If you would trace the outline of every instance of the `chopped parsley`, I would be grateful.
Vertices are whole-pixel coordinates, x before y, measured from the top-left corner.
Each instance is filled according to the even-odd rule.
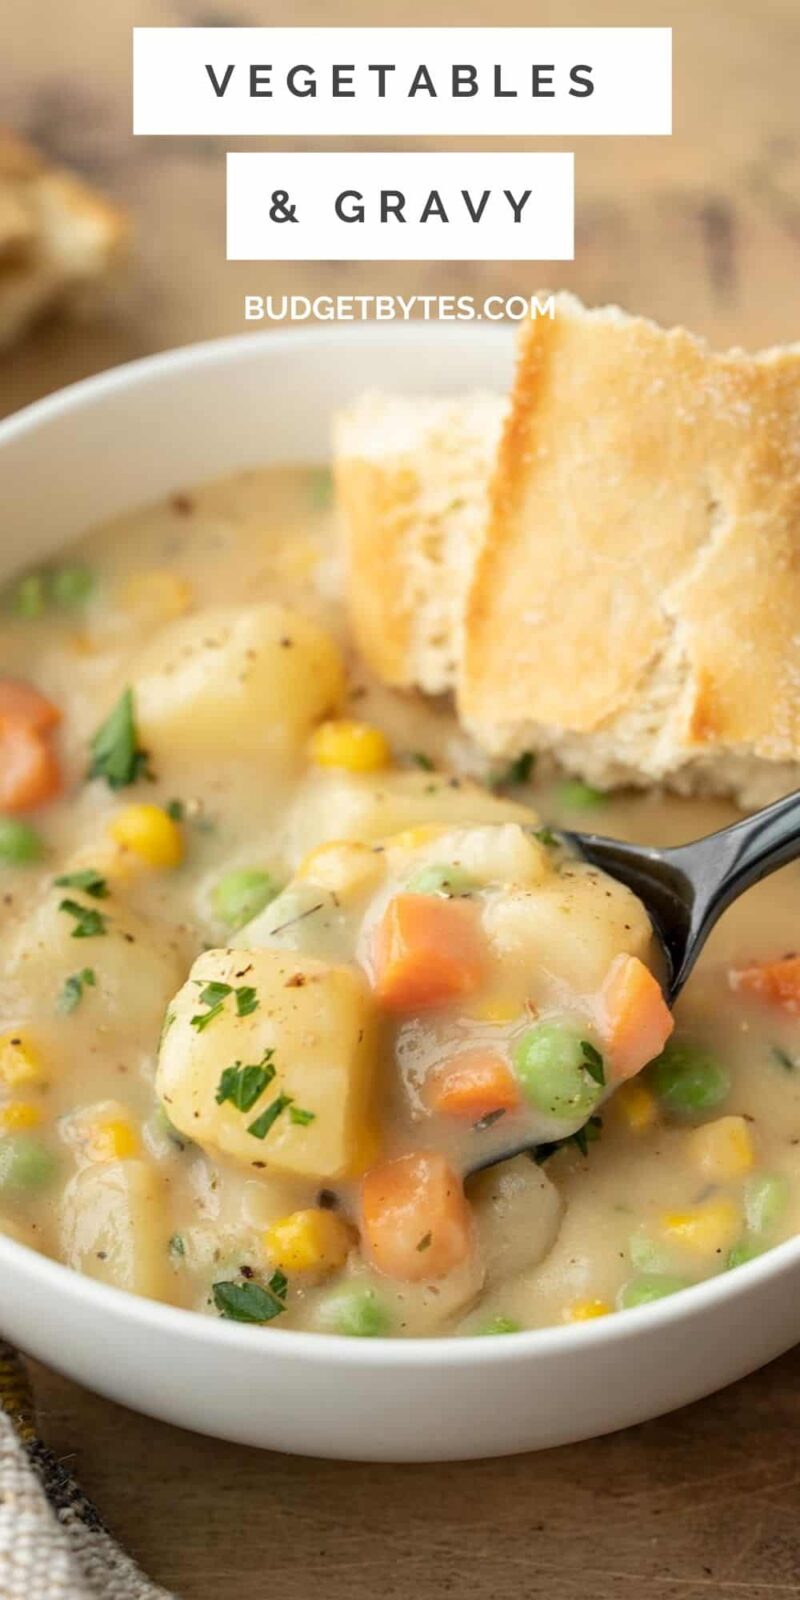
[[[428,772],[435,771],[434,762],[425,752],[419,751],[409,752],[409,758],[413,765],[422,770]]]
[[[581,1040],[580,1045],[583,1058],[582,1065],[584,1069],[599,1086],[604,1087],[606,1082],[603,1058],[600,1052],[589,1041]]]
[[[168,802],[165,808],[167,814],[171,819],[177,823],[185,821],[186,811],[185,803],[179,798],[174,798]]]
[[[219,1282],[212,1285],[213,1302],[223,1318],[240,1322],[262,1324],[271,1321],[285,1310],[286,1280],[282,1274],[275,1274],[269,1285],[261,1285],[254,1281],[235,1282],[231,1281]],[[279,1282],[278,1287],[274,1287],[277,1278]]]
[[[417,1251],[421,1253],[427,1250],[430,1246],[432,1242],[432,1232],[428,1231],[425,1235],[422,1236],[415,1247]]]
[[[200,1032],[204,1030],[221,1012],[228,997],[233,993],[236,998],[236,1009],[238,1017],[246,1017],[258,1008],[259,1002],[255,988],[243,985],[236,988],[223,982],[211,981],[202,987],[198,1000],[199,1004],[208,1008],[205,1012],[199,1013],[190,1019],[190,1025]]]
[[[536,757],[533,751],[524,751],[511,761],[507,767],[490,775],[487,785],[494,790],[523,785],[530,781],[535,767]]]
[[[545,825],[534,830],[534,836],[545,848],[554,848],[560,843],[557,834],[550,827]]]
[[[289,1114],[290,1122],[296,1125],[307,1126],[316,1119],[316,1113],[310,1111],[296,1106],[292,1104],[289,1109]]]
[[[218,1105],[230,1101],[239,1111],[246,1112],[250,1110],[264,1090],[275,1077],[275,1068],[272,1062],[273,1050],[267,1050],[261,1062],[256,1064],[243,1065],[239,1061],[223,1070],[215,1096]]]
[[[94,869],[88,868],[59,876],[54,879],[55,886],[80,889],[93,898],[100,899],[107,898],[109,891],[106,879]]]
[[[80,972],[70,975],[65,981],[57,1002],[57,1010],[63,1014],[68,1014],[75,1010],[83,996],[84,988],[96,986],[96,976],[92,968],[84,967]]]
[[[123,692],[110,714],[94,735],[90,743],[91,759],[88,771],[88,778],[103,778],[114,791],[133,784],[143,776],[150,776],[147,753],[139,746],[132,689],[128,687]]]
[[[71,937],[76,938],[86,938],[104,935],[107,931],[107,918],[94,908],[86,907],[71,899],[67,899],[61,901],[58,909],[72,917],[75,922]]]
[[[270,1104],[255,1121],[248,1125],[247,1131],[257,1139],[263,1140],[269,1132],[276,1121],[286,1108],[290,1106],[292,1102],[291,1097],[281,1093]]]
[[[174,1258],[184,1258],[186,1254],[185,1242],[181,1234],[176,1233],[171,1236],[168,1246],[169,1254]]]
[[[796,1063],[785,1049],[777,1045],[771,1046],[771,1054],[774,1060],[785,1070],[790,1072],[796,1070]]]
[[[245,1017],[255,1011],[258,1007],[259,1003],[256,989],[249,986],[240,986],[235,991],[237,1016]]]
[[[575,1145],[583,1156],[587,1156],[589,1144],[599,1139],[603,1124],[601,1116],[595,1115],[589,1119],[587,1123],[573,1134],[562,1139],[539,1145],[530,1155],[537,1165],[542,1165],[554,1154],[562,1149],[571,1145]]]

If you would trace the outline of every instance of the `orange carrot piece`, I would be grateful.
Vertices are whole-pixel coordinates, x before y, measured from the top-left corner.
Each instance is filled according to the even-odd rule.
[[[442,1114],[464,1118],[474,1122],[495,1111],[515,1110],[521,1102],[520,1088],[508,1064],[500,1055],[488,1050],[475,1049],[458,1054],[431,1071],[425,1085],[425,1099],[431,1110]]]
[[[472,1215],[460,1179],[442,1155],[434,1152],[420,1152],[386,1162],[368,1172],[362,1183],[362,1246],[366,1259],[385,1276],[409,1282],[441,1278],[463,1263],[473,1250],[474,1232]]]
[[[800,1013],[800,955],[790,955],[774,961],[759,962],[731,972],[730,979],[733,989],[762,999],[793,1013]]]
[[[661,1052],[674,1027],[674,1021],[655,976],[636,956],[622,954],[612,963],[601,992],[601,1008],[604,1019],[603,1032],[613,1079],[619,1081],[632,1077]]]
[[[43,804],[54,797],[61,787],[61,777],[57,760],[47,739],[29,725],[0,715],[0,812],[26,811]]]
[[[55,705],[31,685],[23,681],[9,678],[0,678],[0,720],[10,719],[40,733],[53,729],[61,721],[61,712]]]
[[[472,992],[480,983],[483,970],[483,946],[476,907],[465,902],[428,895],[400,894],[391,900],[377,929],[373,949],[374,976],[373,985],[377,1000],[390,1011],[409,1011],[433,1007]]]

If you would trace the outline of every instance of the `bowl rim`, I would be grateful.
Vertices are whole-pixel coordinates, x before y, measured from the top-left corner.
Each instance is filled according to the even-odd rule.
[[[768,1249],[752,1260],[651,1303],[583,1322],[558,1324],[492,1337],[469,1335],[358,1338],[270,1325],[263,1352],[356,1368],[487,1365],[514,1359],[541,1358],[600,1347],[698,1318],[727,1301],[732,1306],[755,1290],[800,1265],[800,1233]],[[69,413],[125,388],[142,388],[163,375],[194,369],[200,374],[210,366],[232,360],[259,360],[270,347],[277,352],[297,346],[350,347],[352,342],[391,345],[400,337],[422,343],[434,339],[455,344],[463,338],[464,325],[419,322],[317,325],[303,329],[257,330],[193,343],[143,356],[81,379],[31,403],[0,420],[0,472],[4,446]],[[0,1233],[0,1271],[19,1281],[34,1280],[39,1289],[138,1328],[228,1352],[254,1350],[264,1325],[247,1325],[154,1300],[90,1278],[18,1240]],[[498,347],[510,337],[507,323],[471,328],[470,334]]]

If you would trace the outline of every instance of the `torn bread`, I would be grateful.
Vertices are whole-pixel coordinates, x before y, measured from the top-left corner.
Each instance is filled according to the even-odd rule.
[[[49,167],[31,146],[0,127],[0,349],[10,345],[44,311],[71,298],[104,276],[119,258],[128,230],[125,215],[81,180],[66,170]]]
[[[800,783],[800,346],[751,356],[737,350],[719,356],[683,329],[668,331],[614,309],[587,311],[571,296],[558,296],[554,320],[539,318],[524,327],[510,409],[487,489],[479,490],[474,514],[481,527],[467,549],[452,526],[440,533],[439,547],[451,557],[438,582],[459,598],[448,641],[407,634],[402,676],[387,673],[358,619],[371,607],[370,632],[380,635],[384,595],[362,582],[354,622],[372,664],[390,680],[455,688],[461,718],[488,752],[511,755],[525,748],[550,752],[564,767],[601,786],[661,782],[679,790],[731,794],[752,805]],[[404,538],[387,502],[379,526],[388,545],[385,566],[405,573]],[[417,474],[425,477],[432,434],[422,435]],[[379,440],[364,442],[376,479]],[[345,486],[353,458],[340,460],[337,478]],[[381,485],[372,481],[373,500],[380,504]],[[381,487],[392,497],[388,472]]]

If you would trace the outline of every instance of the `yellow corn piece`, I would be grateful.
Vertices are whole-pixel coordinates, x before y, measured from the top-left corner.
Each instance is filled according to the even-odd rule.
[[[42,1120],[42,1112],[40,1107],[31,1102],[21,1101],[15,1101],[0,1107],[0,1127],[4,1133],[15,1132],[30,1129],[39,1125]]]
[[[173,868],[179,865],[183,856],[183,840],[180,827],[161,807],[147,803],[130,804],[115,816],[109,825],[110,836],[118,845],[140,857],[146,864],[155,868]]]
[[[692,1158],[705,1177],[717,1182],[725,1182],[747,1174],[754,1166],[754,1150],[749,1127],[742,1116],[729,1115],[697,1128],[690,1133],[689,1139]]]
[[[740,1209],[729,1197],[721,1196],[701,1203],[689,1210],[663,1213],[661,1220],[661,1230],[668,1242],[682,1246],[693,1253],[705,1256],[722,1253],[732,1246],[740,1233],[742,1220]]]
[[[137,1135],[130,1123],[120,1118],[85,1123],[82,1144],[83,1152],[90,1161],[100,1163],[133,1158],[139,1154],[140,1147]]]
[[[169,621],[185,614],[192,604],[192,591],[189,582],[183,577],[166,569],[153,569],[131,574],[120,586],[119,597],[121,604],[127,612],[147,621]]]
[[[589,1299],[572,1304],[566,1309],[565,1320],[574,1322],[579,1321],[588,1321],[610,1314],[612,1308],[609,1303],[601,1299]]]
[[[376,885],[384,874],[383,856],[361,843],[345,841],[331,841],[312,850],[303,860],[297,870],[296,877],[309,880],[344,898],[356,897]]]
[[[626,1083],[616,1092],[613,1103],[617,1108],[623,1120],[633,1131],[640,1132],[652,1126],[658,1119],[658,1104],[654,1094],[643,1084],[634,1080]]]
[[[341,768],[353,772],[375,771],[388,766],[391,761],[391,752],[388,742],[380,729],[365,723],[343,719],[322,722],[312,735],[309,748],[311,759],[319,766]]]
[[[332,1212],[321,1208],[310,1208],[292,1213],[276,1221],[265,1232],[264,1241],[270,1260],[277,1268],[287,1274],[310,1271],[331,1271],[343,1264],[351,1247],[352,1235],[347,1225]]]
[[[489,995],[465,1010],[465,1015],[471,1020],[490,1023],[503,1023],[513,1021],[520,1017],[523,1007],[518,1000],[500,995]]]
[[[444,825],[430,823],[413,826],[400,831],[387,838],[385,842],[387,848],[404,852],[413,852],[423,847],[452,830]]]
[[[0,1082],[11,1088],[16,1088],[18,1085],[40,1081],[42,1077],[42,1066],[39,1052],[25,1034],[16,1030],[0,1035]]]

